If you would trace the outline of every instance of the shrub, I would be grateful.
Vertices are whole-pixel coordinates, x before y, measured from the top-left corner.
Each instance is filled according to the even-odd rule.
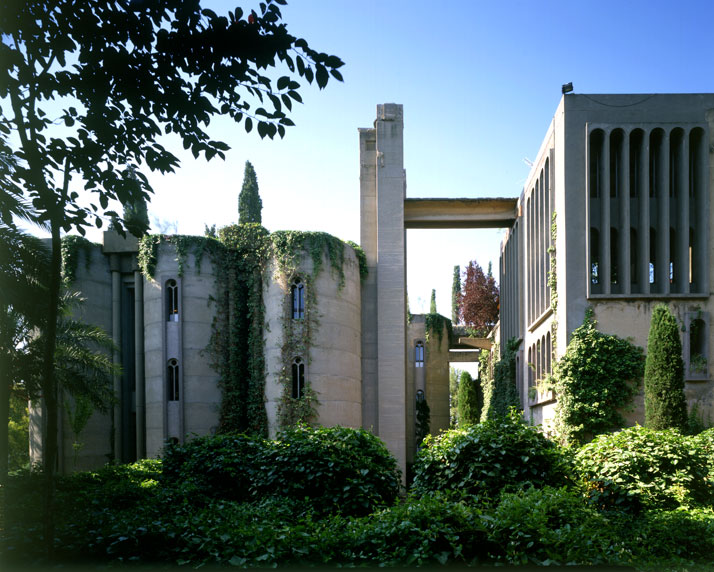
[[[261,469],[260,479],[252,483],[256,496],[273,495],[311,499],[318,512],[339,512],[346,515],[361,515],[370,513],[377,507],[393,503],[399,493],[400,475],[395,459],[380,440],[368,431],[341,427],[310,427],[303,425],[284,431],[267,449]]]
[[[413,489],[416,494],[453,490],[490,499],[495,498],[503,489],[512,490],[549,485],[558,486],[566,483],[566,476],[569,464],[563,451],[535,428],[527,425],[518,412],[512,409],[508,416],[491,420],[463,429],[448,431],[435,438],[429,436],[417,456]]]
[[[167,486],[181,488],[185,493],[204,495],[208,497],[242,501],[251,499],[253,495],[251,486],[262,478],[261,465],[267,443],[260,437],[230,434],[195,438],[183,444],[168,444],[163,453],[163,468],[162,483]]]
[[[515,493],[507,493],[502,496],[498,505],[491,514],[488,529],[488,539],[499,548],[492,553],[496,560],[510,564],[526,564],[549,565],[614,563],[610,547],[613,536],[610,532],[607,521],[595,511],[587,506],[581,494],[575,491],[545,487],[541,489],[533,488]]]
[[[645,425],[653,429],[677,428],[685,431],[688,421],[687,416],[686,399],[684,393],[684,370],[680,337],[676,319],[667,306],[660,304],[654,308],[651,319],[645,368]]]
[[[269,496],[287,497],[299,500],[309,499],[319,513],[336,512],[352,515],[369,513],[376,507],[392,503],[399,492],[400,476],[394,459],[380,440],[365,430],[340,427],[317,427],[299,426],[282,432],[275,442],[245,435],[227,435],[197,438],[183,445],[168,445],[164,455],[164,482],[171,486],[180,486],[185,494],[195,494],[237,501],[253,501]]]
[[[714,428],[710,428],[706,430],[691,438],[691,439],[697,449],[705,456],[708,468],[710,480],[714,481]]]
[[[692,438],[683,436],[674,430],[657,431],[638,426],[625,429],[613,434],[600,435],[576,453],[576,467],[586,484],[592,503],[601,508],[619,508],[625,510],[637,510],[640,503],[649,508],[669,508],[692,503],[707,503],[712,501],[712,482],[707,480],[707,460],[705,454],[695,446]]]
[[[482,419],[506,416],[511,407],[521,408],[521,405],[516,382],[516,356],[520,341],[514,337],[508,341],[500,359],[493,365],[493,377],[490,381],[489,386],[484,389]]]
[[[481,411],[483,403],[483,395],[480,384],[472,379],[472,377],[467,371],[463,371],[460,376],[458,387],[457,408],[458,427],[464,427],[478,423],[481,415]]]
[[[642,376],[643,360],[642,349],[619,337],[599,332],[596,328],[597,323],[592,316],[592,310],[588,309],[583,324],[574,331],[565,353],[555,366],[553,376],[558,397],[556,408],[556,429],[559,436],[566,443],[583,443],[594,436],[624,426],[624,420],[619,410],[630,407],[635,390]]]

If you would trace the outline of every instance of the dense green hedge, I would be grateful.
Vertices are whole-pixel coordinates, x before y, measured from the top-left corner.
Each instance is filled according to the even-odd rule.
[[[493,499],[503,490],[518,490],[523,488],[565,484],[569,466],[565,455],[556,444],[545,437],[537,428],[527,425],[518,412],[512,410],[508,416],[492,419],[464,429],[450,430],[436,437],[428,437],[419,452],[414,467],[415,476],[412,490],[419,495],[440,491],[454,490],[466,494]]]
[[[282,432],[274,441],[243,435],[227,435],[197,438],[183,445],[168,445],[164,455],[164,470],[162,481],[165,485],[182,490],[184,494],[199,495],[236,501],[254,501],[273,496],[309,500],[313,510],[321,514],[337,512],[347,515],[363,515],[373,511],[376,507],[392,504],[396,498],[400,488],[400,475],[394,459],[380,440],[365,430],[340,427],[315,428],[302,425]]]
[[[713,459],[703,447],[697,446],[696,438],[686,437],[672,429],[659,431],[637,426],[624,429],[616,433],[601,435],[580,449],[576,455],[576,465],[579,473],[585,481],[591,498],[596,505],[606,508],[638,510],[641,505],[651,508],[675,508],[681,505],[711,505],[714,501],[714,482],[708,477],[709,465]]]

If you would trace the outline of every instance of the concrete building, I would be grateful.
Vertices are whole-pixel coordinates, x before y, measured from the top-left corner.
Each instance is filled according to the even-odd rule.
[[[299,398],[307,379],[318,395],[317,423],[367,427],[386,442],[403,471],[415,454],[415,402],[424,397],[430,405],[432,433],[447,428],[449,423],[448,362],[475,360],[457,349],[489,349],[487,340],[451,339],[441,327],[431,328],[425,316],[408,317],[406,298],[406,228],[507,228],[500,259],[501,315],[497,332],[503,348],[512,337],[518,339],[517,382],[527,418],[547,425],[553,416],[555,396],[537,385],[565,350],[572,331],[582,323],[587,306],[593,306],[600,331],[618,334],[645,348],[651,310],[656,303],[667,302],[682,324],[688,402],[714,420],[714,386],[708,360],[714,351],[709,330],[714,301],[711,296],[712,176],[714,95],[565,95],[561,100],[520,198],[407,199],[403,157],[403,110],[401,104],[378,104],[374,127],[359,129],[360,160],[361,238],[368,273],[362,281],[355,251],[346,245],[343,279],[325,270],[310,283],[300,280],[313,273],[314,260],[306,251],[298,254],[295,270],[286,275],[273,258],[263,280],[265,376],[265,409],[270,433],[275,435],[283,391],[279,379],[291,379],[293,396]],[[160,246],[153,279],[143,276],[136,263],[137,243],[107,233],[102,251],[97,246],[86,268],[80,262],[75,285],[88,299],[85,318],[111,332],[119,347],[114,360],[123,365],[123,376],[114,380],[118,401],[111,415],[91,418],[78,468],[95,466],[112,455],[121,460],[158,455],[165,441],[216,431],[221,396],[217,375],[205,351],[216,314],[215,283],[222,270],[189,254],[185,263],[171,245]],[[300,297],[311,291],[319,297],[319,319],[304,351],[284,352],[286,331],[301,332]],[[61,427],[64,470],[71,470],[71,433]],[[641,400],[630,420],[643,419]]]
[[[525,411],[534,422],[548,424],[553,417],[556,396],[538,387],[538,381],[551,372],[555,361],[565,350],[572,331],[582,323],[587,306],[592,306],[600,330],[627,338],[646,349],[651,312],[656,303],[666,302],[681,323],[687,397],[690,409],[696,404],[704,419],[714,419],[714,391],[708,359],[714,349],[709,332],[710,316],[714,308],[711,292],[711,235],[713,174],[710,155],[713,147],[714,94],[597,95],[569,94],[562,98],[515,209],[515,216],[501,248],[501,343],[514,337],[521,341],[518,357],[518,380]],[[628,420],[643,423],[643,401],[640,395]],[[550,280],[552,267],[556,280]]]

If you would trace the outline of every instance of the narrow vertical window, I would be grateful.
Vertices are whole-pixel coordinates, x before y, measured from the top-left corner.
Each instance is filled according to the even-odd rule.
[[[676,278],[675,271],[675,265],[674,261],[677,250],[677,234],[674,228],[670,227],[669,240],[669,252],[670,256],[669,267],[669,277],[670,283],[674,283]]]
[[[168,401],[179,401],[179,367],[177,359],[169,359],[167,366],[167,391]]]
[[[528,353],[527,363],[528,369],[528,387],[529,389],[534,386],[534,381],[533,372],[534,366],[533,361],[532,348],[528,348]]]
[[[694,264],[693,263],[694,260],[695,236],[694,230],[691,226],[689,229],[689,246],[688,250],[689,260],[689,283],[690,285],[694,284],[695,280]]]
[[[641,174],[640,176],[641,162],[640,156],[641,157],[643,137],[643,131],[640,129],[634,129],[630,136],[630,158],[629,156],[630,166],[629,170],[630,178],[630,198],[636,198],[640,196]]]
[[[542,378],[542,354],[541,341],[537,339],[536,346],[536,381],[540,381]]]
[[[546,336],[546,373],[551,375],[552,371],[551,359],[552,357],[552,350],[551,335],[549,331]]]
[[[618,230],[611,226],[610,233],[610,245],[611,277],[610,281],[613,285],[618,283],[618,274],[619,266],[618,268],[619,246],[619,237]]]
[[[424,346],[422,342],[418,341],[415,346],[415,367],[419,368],[424,367]]]
[[[637,229],[630,227],[630,271],[631,281],[634,285],[638,283],[638,275],[639,273],[637,256],[638,252],[637,235]]]
[[[295,278],[291,287],[292,309],[292,315],[293,319],[300,319],[304,318],[305,306],[305,289],[304,285],[299,278]]]
[[[167,321],[177,322],[179,315],[178,292],[178,286],[175,280],[171,279],[166,282],[165,293],[166,297]]]
[[[706,333],[706,325],[704,319],[697,318],[690,321],[689,328],[689,370],[691,374],[706,374],[707,370]]]
[[[602,150],[604,133],[600,130],[596,130],[591,133],[590,138],[589,161],[589,176],[590,198],[599,198],[602,184],[601,178],[602,160]]]
[[[294,399],[298,399],[302,398],[304,394],[305,378],[305,368],[304,363],[300,357],[296,357],[293,361],[292,366],[292,396]]]

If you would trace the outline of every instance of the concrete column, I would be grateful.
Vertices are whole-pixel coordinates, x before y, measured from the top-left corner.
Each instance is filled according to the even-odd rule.
[[[619,217],[619,246],[618,259],[620,292],[624,294],[631,294],[631,266],[630,255],[631,251],[630,238],[630,170],[629,166],[630,146],[630,140],[629,133],[623,133],[620,163],[621,167],[619,175],[620,176]]]
[[[689,132],[684,132],[680,141],[679,165],[679,194],[678,198],[677,247],[675,262],[675,275],[679,293],[689,293],[689,170]]]
[[[110,267],[112,278],[112,337],[115,347],[113,354],[113,364],[117,367],[121,367],[121,355],[120,351],[121,343],[121,285],[120,262],[119,254],[110,254]],[[114,394],[116,401],[113,410],[113,444],[114,460],[120,462],[122,458],[121,437],[122,433],[121,412],[121,374],[114,374]]]
[[[372,129],[359,129],[360,147],[360,245],[365,253],[368,270],[368,274],[362,285],[361,303],[362,321],[362,423],[365,428],[373,430],[375,434],[379,434],[378,402],[379,398],[377,370],[377,300],[378,250],[377,227],[376,172],[377,167],[376,130]]]
[[[397,104],[385,104],[377,106],[376,135],[376,152],[377,241],[378,247],[377,276],[377,325],[378,357],[377,372],[379,397],[378,404],[378,418],[379,434],[396,458],[398,465],[404,473],[406,468],[406,376],[405,349],[406,309],[406,268],[404,219],[405,179],[403,164],[403,107]]]
[[[146,401],[145,386],[144,352],[143,287],[143,276],[140,270],[134,270],[135,292],[135,356],[136,408],[136,451],[137,459],[141,459],[146,457],[145,436],[146,418],[145,420],[145,405]]]
[[[670,140],[669,131],[664,131],[661,144],[659,164],[656,175],[659,180],[657,199],[658,208],[657,227],[657,257],[658,263],[655,269],[658,286],[658,292],[666,294],[670,292],[670,258],[669,237],[670,233],[669,216],[670,203],[669,158],[669,146]]]
[[[600,266],[598,270],[598,279],[601,285],[601,292],[606,295],[611,293],[611,271],[610,248],[610,132],[605,131],[603,138],[603,143],[601,157],[601,162],[600,209],[600,229],[599,238],[600,260]]]

